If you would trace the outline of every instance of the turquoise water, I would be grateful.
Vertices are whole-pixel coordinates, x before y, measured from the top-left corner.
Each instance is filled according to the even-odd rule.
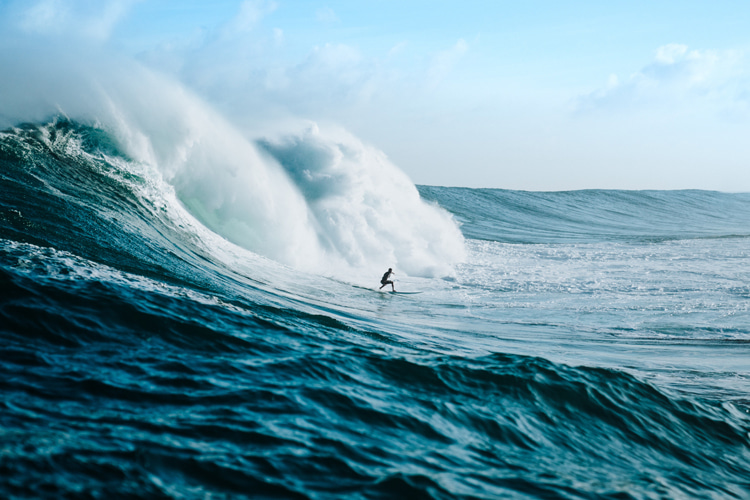
[[[267,229],[261,216],[238,223],[239,204],[210,203],[208,176],[166,175],[123,152],[115,135],[101,128],[60,120],[8,129],[0,135],[0,444],[0,496],[11,498],[711,498],[750,498],[750,195],[695,191],[582,191],[546,193],[419,186],[414,202],[393,219],[388,205],[359,185],[357,176],[324,170],[336,156],[320,142],[261,143],[258,147],[276,160],[304,196],[317,244],[288,250],[306,228],[284,220]],[[383,272],[378,245],[356,247],[345,235],[369,228],[390,241],[397,290],[423,293],[397,296],[377,290]],[[326,258],[310,267],[299,258],[320,251]],[[273,213],[241,201],[243,209]],[[295,198],[284,191],[291,214]]]

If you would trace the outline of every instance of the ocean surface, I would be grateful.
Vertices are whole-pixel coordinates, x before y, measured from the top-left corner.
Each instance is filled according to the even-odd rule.
[[[139,137],[105,126],[60,118],[12,126],[0,133],[0,498],[275,498],[750,499],[750,195],[700,191],[615,191],[528,192],[410,185],[382,155],[351,140],[329,141],[313,130],[292,138],[252,142],[207,134],[168,150],[151,135],[151,146],[138,149]],[[389,266],[396,270],[396,289],[420,294],[400,295],[378,290],[380,277]],[[243,171],[242,158],[256,166]]]

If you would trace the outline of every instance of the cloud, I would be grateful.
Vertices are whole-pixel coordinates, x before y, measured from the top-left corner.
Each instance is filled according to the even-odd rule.
[[[214,28],[202,31],[190,39],[163,45],[139,55],[140,60],[161,71],[171,72],[175,77],[212,102],[229,115],[244,120],[245,115],[272,112],[299,114],[310,116],[328,115],[328,111],[367,102],[377,90],[382,63],[375,58],[366,58],[356,47],[339,43],[328,43],[311,47],[304,57],[293,60],[284,57],[286,32],[279,28],[271,28],[265,20],[277,7],[275,2],[258,0],[244,2],[233,18]],[[332,21],[333,11],[322,9],[317,12],[317,19]]]
[[[577,99],[576,110],[580,112],[603,110],[633,110],[678,107],[687,112],[701,108],[713,109],[721,114],[748,111],[747,90],[750,83],[750,60],[745,52],[737,50],[691,50],[685,44],[667,44],[656,49],[653,61],[623,80],[612,74],[605,86]]]
[[[295,65],[266,70],[265,88],[266,100],[271,100],[296,112],[305,114],[327,108],[332,109],[350,106],[369,101],[377,86],[380,70],[375,61],[365,58],[359,50],[345,44],[326,44],[312,48],[304,60]]]
[[[677,44],[668,44],[657,49],[655,58],[658,63],[669,65],[673,64],[684,57],[688,50],[687,45]]]
[[[221,33],[223,37],[231,37],[252,31],[264,17],[276,10],[277,6],[276,2],[264,0],[246,0],[241,3],[238,14],[221,28]]]
[[[326,44],[322,46],[316,46],[308,56],[306,61],[300,66],[307,72],[312,71],[342,71],[346,72],[358,66],[362,59],[360,52],[356,49],[350,46],[343,44]]]
[[[133,5],[141,0],[37,0],[23,2],[17,1],[9,4],[8,11],[3,14],[16,21],[16,29],[25,34],[34,35],[57,36],[61,35],[92,40],[103,41],[108,39],[117,23],[125,16]]]
[[[462,58],[469,49],[468,43],[464,39],[459,39],[452,47],[446,50],[439,52],[434,56],[427,74],[427,82],[428,88],[434,89],[448,76],[456,65]]]
[[[424,97],[425,91],[434,89],[454,72],[462,57],[467,53],[470,44],[461,38],[441,51],[421,53],[405,41],[370,52],[348,43],[329,43],[314,45],[300,57],[297,45],[291,46],[285,42],[293,36],[273,25],[275,2],[258,0],[245,2],[233,18],[218,26],[204,29],[191,38],[163,44],[138,56],[140,60],[162,72],[168,72],[236,121],[254,126],[252,117],[264,116],[283,117],[294,115],[316,120],[342,121],[348,117],[360,123],[368,110],[378,112],[389,106],[411,105]],[[333,21],[333,10],[310,11],[308,22]]]
[[[256,81],[263,78],[264,68],[277,52],[284,44],[284,33],[280,28],[267,29],[262,22],[277,9],[277,3],[269,0],[246,0],[241,2],[234,16],[219,25],[194,31],[192,36],[179,40],[163,43],[138,55],[141,61],[161,71],[170,73],[197,91],[208,91],[216,95],[225,95],[229,92],[235,92],[246,86],[249,81]]]
[[[328,7],[324,7],[316,10],[316,19],[320,22],[326,24],[330,24],[335,23],[339,21],[338,17],[332,9]]]
[[[402,41],[391,47],[391,48],[388,52],[387,56],[389,59],[398,55],[403,52],[408,45],[408,41]]]

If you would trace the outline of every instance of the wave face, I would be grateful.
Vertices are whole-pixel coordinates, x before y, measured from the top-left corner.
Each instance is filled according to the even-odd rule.
[[[596,191],[543,193],[413,186],[379,153],[346,134],[331,136],[314,128],[250,143],[218,124],[211,133],[179,133],[179,140],[159,138],[132,125],[109,128],[60,119],[48,123],[20,125],[0,133],[0,470],[0,496],[8,498],[125,497],[194,498],[750,498],[750,386],[749,241],[750,195],[725,193]],[[423,293],[399,296],[377,291],[379,275],[389,266],[396,267],[398,289]]]

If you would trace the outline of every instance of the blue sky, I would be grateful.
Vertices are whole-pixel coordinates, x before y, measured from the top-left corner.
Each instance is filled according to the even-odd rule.
[[[247,133],[260,136],[277,121],[299,118],[343,127],[384,152],[417,183],[538,190],[595,188],[656,189],[693,188],[750,192],[750,3],[738,1],[520,2],[379,1],[375,2],[330,1],[54,0],[1,1],[5,32],[51,44],[61,39],[79,41],[132,57],[190,87]]]

